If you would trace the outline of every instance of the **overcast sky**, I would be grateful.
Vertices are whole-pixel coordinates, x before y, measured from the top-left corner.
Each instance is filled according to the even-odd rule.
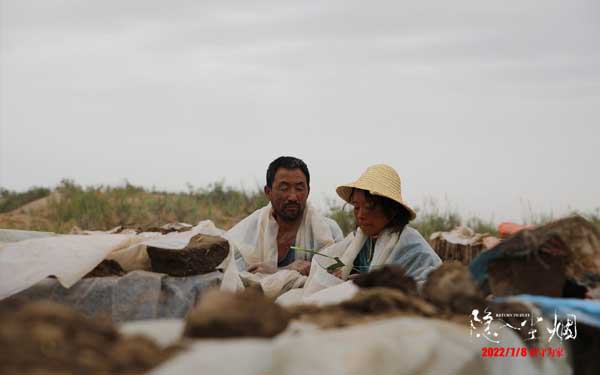
[[[384,162],[394,167],[402,177],[405,200],[417,207],[430,197],[463,213],[497,221],[523,219],[527,211],[563,213],[570,209],[590,210],[600,206],[600,1],[463,1],[441,2],[289,1],[112,1],[0,0],[0,186],[21,191],[34,185],[53,186],[66,177],[84,185],[130,183],[170,190],[185,190],[187,182],[199,187],[225,178],[226,184],[252,189],[263,184],[267,164],[278,155],[294,155],[306,160],[312,175],[311,199],[318,205],[335,196],[335,186],[354,180],[371,164]]]

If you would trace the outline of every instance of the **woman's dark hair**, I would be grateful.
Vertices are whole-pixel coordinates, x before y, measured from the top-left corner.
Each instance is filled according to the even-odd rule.
[[[279,168],[282,168],[290,170],[295,169],[300,169],[306,177],[307,187],[310,187],[310,175],[306,164],[300,159],[294,157],[286,156],[281,156],[276,159],[270,163],[267,170],[266,177],[266,183],[267,187],[272,188],[272,185],[275,178],[276,173]]]
[[[385,228],[390,229],[392,233],[401,233],[406,225],[408,224],[411,219],[411,214],[407,209],[397,202],[384,196],[373,195],[368,191],[361,189],[364,192],[366,200],[376,205],[380,205],[382,207],[384,214],[390,221]],[[351,201],[353,194],[358,189],[353,188],[348,200]]]

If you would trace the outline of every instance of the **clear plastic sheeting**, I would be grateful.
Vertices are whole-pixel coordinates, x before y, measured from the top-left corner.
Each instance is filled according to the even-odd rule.
[[[51,232],[29,231],[25,230],[7,229],[0,229],[0,245],[8,243],[17,242],[24,240],[38,238],[44,238],[54,236],[57,234]]]
[[[210,220],[204,220],[187,232],[163,234],[158,233],[122,234],[113,234],[101,232],[85,235],[63,235],[45,238],[43,233],[30,232],[31,238],[0,245],[0,300],[30,287],[50,276],[55,276],[65,288],[73,285],[100,263],[103,259],[115,260],[127,271],[151,269],[146,249],[146,245],[172,249],[183,249],[195,234],[224,235],[224,230],[216,228]]]
[[[69,288],[65,288],[55,279],[48,278],[8,299],[31,300],[48,299],[71,306],[91,317],[98,317],[103,316],[112,318],[112,322],[121,322],[146,319],[171,318],[183,318],[205,289],[219,286],[222,276],[221,272],[213,272],[208,274],[185,277],[173,277],[163,274],[144,271],[133,271],[121,277],[116,276],[92,278],[84,278]]]
[[[7,244],[0,246],[0,300],[24,290],[52,275],[56,277],[64,287],[72,286],[101,262],[114,250],[130,246],[140,241],[134,236],[115,234],[99,234],[95,235],[65,235],[48,238],[35,238]]]

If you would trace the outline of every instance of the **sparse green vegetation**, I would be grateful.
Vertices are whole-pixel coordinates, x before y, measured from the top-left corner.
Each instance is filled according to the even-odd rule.
[[[496,225],[491,221],[485,221],[479,218],[474,217],[464,220],[459,213],[451,209],[442,210],[434,200],[427,200],[420,206],[416,207],[417,215],[417,219],[411,222],[410,226],[417,229],[427,240],[432,233],[440,231],[448,231],[460,225],[468,226],[478,233],[484,233],[497,234]],[[355,229],[355,222],[350,205],[336,206],[330,203],[329,216],[339,224],[345,235]]]
[[[328,205],[329,205],[329,212],[327,216],[337,222],[341,229],[345,236],[346,235],[355,229],[356,225],[355,219],[352,210],[352,206],[348,204],[337,205],[335,201],[330,201]]]
[[[258,188],[250,192],[225,186],[224,182],[213,183],[204,188],[197,188],[188,184],[186,192],[169,192],[135,186],[127,182],[120,186],[93,186],[83,187],[70,180],[64,180],[53,190],[41,187],[35,187],[23,192],[15,192],[0,188],[0,228],[11,228],[50,231],[61,233],[67,233],[76,226],[82,229],[107,230],[119,225],[132,226],[158,226],[171,222],[183,222],[195,224],[204,219],[210,219],[219,227],[227,229],[252,212],[268,203],[262,191]],[[491,220],[485,220],[475,217],[463,218],[456,210],[448,208],[442,209],[436,201],[429,199],[416,208],[418,214],[417,219],[410,224],[426,238],[436,231],[448,231],[459,225],[465,225],[480,233],[496,234],[496,224]],[[351,206],[330,201],[327,214],[338,223],[345,235],[355,229],[355,222]],[[523,222],[535,224],[540,224],[556,219],[552,214],[534,214],[531,209]],[[600,207],[593,211],[585,212],[572,212],[581,215],[600,228]],[[32,203],[31,207],[27,212],[17,209],[37,200],[45,201],[38,205]]]
[[[0,188],[0,213],[8,212],[14,210],[23,206],[26,204],[38,199],[48,196],[50,193],[50,189],[41,187],[33,187],[24,192],[20,192],[10,191],[1,187]]]
[[[578,214],[582,216],[591,222],[595,225],[600,228],[600,208],[596,208],[595,210],[587,212],[582,212],[574,211],[574,214]]]
[[[132,226],[158,226],[170,222],[185,222],[195,224],[204,219],[212,219],[218,227],[228,228],[252,212],[268,203],[262,191],[246,192],[227,187],[221,182],[212,184],[205,188],[195,188],[188,184],[188,192],[169,192],[146,189],[126,183],[122,186],[113,187],[105,186],[95,186],[83,187],[70,180],[63,180],[50,196],[44,208],[29,214],[26,220],[20,217],[8,217],[0,222],[0,227],[53,231],[59,233],[67,233],[75,226],[82,229],[107,230],[119,225]],[[12,207],[24,193],[11,193],[6,204]]]

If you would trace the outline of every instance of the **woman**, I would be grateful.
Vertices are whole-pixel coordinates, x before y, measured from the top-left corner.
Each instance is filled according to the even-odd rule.
[[[394,169],[384,164],[370,166],[355,182],[340,186],[336,190],[338,195],[353,206],[357,227],[355,233],[351,233],[341,242],[324,249],[322,253],[330,257],[316,256],[311,267],[311,273],[321,273],[308,279],[306,287],[315,287],[315,278],[324,287],[328,286],[327,276],[322,275],[324,269],[336,263],[333,258],[338,257],[344,265],[332,272],[336,277],[346,280],[351,274],[366,272],[387,264],[400,265],[409,277],[414,278],[419,285],[425,281],[429,272],[441,264],[441,260],[417,230],[408,226],[409,221],[415,219],[417,213],[402,200],[400,178]]]

